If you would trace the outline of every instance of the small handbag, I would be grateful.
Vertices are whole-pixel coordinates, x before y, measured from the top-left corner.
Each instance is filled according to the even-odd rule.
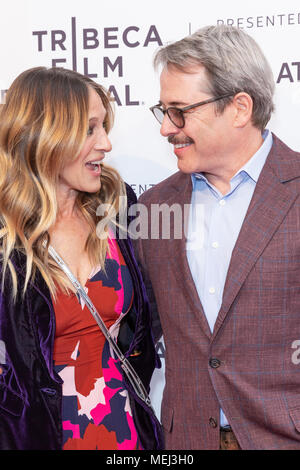
[[[138,431],[140,428],[139,437],[142,437],[146,430],[147,439],[140,438],[144,449],[153,450],[163,449],[163,435],[161,425],[158,420],[153,409],[149,395],[141,380],[135,370],[119,348],[116,342],[110,333],[96,308],[80,283],[63,260],[51,245],[47,248],[49,253],[66,275],[76,290],[76,292],[85,303],[116,356],[120,362],[127,391],[128,391],[131,404],[131,408],[135,424]],[[147,417],[144,411],[148,411],[149,416]]]

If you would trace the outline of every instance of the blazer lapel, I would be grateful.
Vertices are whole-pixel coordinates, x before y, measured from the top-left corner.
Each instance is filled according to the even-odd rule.
[[[183,229],[182,237],[175,239],[172,235],[174,232],[174,219],[172,216],[170,224],[171,236],[167,244],[169,252],[169,255],[173,270],[173,272],[178,282],[178,288],[183,290],[187,300],[191,306],[198,314],[199,321],[203,331],[209,339],[211,336],[211,332],[199,298],[195,284],[191,274],[186,254],[186,237]],[[180,204],[182,212],[186,222],[188,221],[188,208],[190,207],[192,191],[192,184],[190,175],[187,176],[182,174],[182,183],[174,185],[174,190],[169,198],[165,202],[170,207],[174,204]]]
[[[275,152],[276,144],[281,145],[281,142],[275,137],[275,141],[268,159],[264,167],[257,183],[256,188],[234,249],[232,255],[225,284],[222,304],[215,325],[212,339],[214,339],[226,316],[232,304],[251,270],[261,254],[281,223],[297,197],[298,193],[291,190],[291,186],[287,183],[282,185],[282,183],[300,175],[298,159],[298,171],[291,172],[287,172],[287,165],[288,159],[286,154],[292,152],[295,160],[295,153],[283,145],[283,150],[288,149],[285,153],[285,164],[283,172],[278,175],[280,166],[280,162],[275,160]]]

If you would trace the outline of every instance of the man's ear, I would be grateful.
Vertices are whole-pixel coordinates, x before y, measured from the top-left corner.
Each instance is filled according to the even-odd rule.
[[[234,127],[239,128],[245,127],[251,120],[252,116],[253,108],[253,101],[250,95],[244,92],[240,92],[235,95],[233,99],[232,104],[235,110]]]

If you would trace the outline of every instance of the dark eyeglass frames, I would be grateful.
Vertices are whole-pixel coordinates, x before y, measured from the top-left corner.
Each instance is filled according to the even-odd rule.
[[[234,95],[232,94],[226,94],[215,98],[211,98],[204,101],[193,104],[182,108],[172,107],[165,109],[162,108],[161,105],[157,105],[150,107],[151,111],[160,124],[162,123],[166,112],[170,120],[176,127],[181,128],[185,127],[185,122],[184,113],[194,108],[223,99]]]

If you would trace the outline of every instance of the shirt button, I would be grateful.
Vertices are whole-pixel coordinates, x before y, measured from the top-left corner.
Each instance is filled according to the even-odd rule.
[[[210,287],[209,289],[209,293],[212,294],[216,293],[215,292],[215,288],[214,287]]]
[[[217,421],[215,418],[211,417],[209,419],[209,424],[212,428],[216,428],[218,426]]]
[[[225,200],[223,199],[222,198],[219,202],[220,205],[223,206],[226,204]]]
[[[219,359],[215,358],[210,358],[209,363],[209,364],[212,368],[216,368],[220,367],[221,363],[221,361]]]
[[[214,248],[218,248],[219,247],[219,243],[216,241],[212,243],[212,247]]]

